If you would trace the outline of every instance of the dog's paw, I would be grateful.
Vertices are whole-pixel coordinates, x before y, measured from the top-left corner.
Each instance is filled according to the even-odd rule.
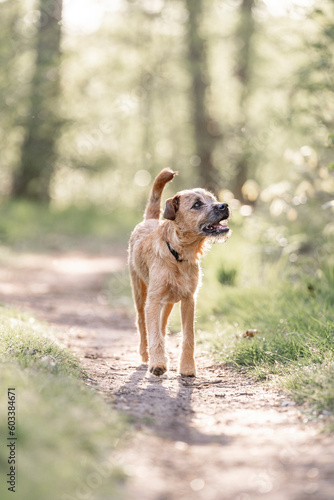
[[[167,370],[167,367],[164,365],[154,365],[149,368],[150,373],[158,377],[162,376]]]
[[[196,377],[196,369],[194,364],[190,364],[186,365],[181,365],[179,371],[180,375],[184,377]]]

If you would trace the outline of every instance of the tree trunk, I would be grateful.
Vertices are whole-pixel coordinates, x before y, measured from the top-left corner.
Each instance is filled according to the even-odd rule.
[[[240,7],[240,21],[236,32],[236,36],[240,49],[238,53],[236,69],[236,75],[241,85],[239,104],[241,119],[238,125],[239,134],[245,133],[245,137],[247,137],[247,124],[248,126],[247,109],[248,100],[250,93],[250,87],[252,63],[252,40],[255,30],[255,25],[253,15],[253,9],[255,4],[255,0],[242,0]],[[237,199],[243,200],[242,187],[248,177],[249,171],[249,157],[246,145],[242,148],[236,166],[236,174],[233,192]]]
[[[39,200],[49,200],[49,186],[56,159],[56,153],[55,149],[57,133],[60,123],[58,116],[58,107],[60,75],[59,67],[60,63],[60,49],[61,27],[59,23],[62,13],[62,0],[39,0],[40,19],[36,43],[36,62],[31,87],[29,110],[25,125],[26,129],[25,139],[22,146],[20,166],[14,176],[12,190],[12,196],[18,198],[25,198]]]
[[[195,144],[193,165],[198,169],[199,180],[206,188],[211,190],[217,194],[219,183],[219,173],[212,163],[212,155],[217,138],[209,132],[212,119],[206,105],[206,99],[210,84],[207,65],[207,55],[204,41],[200,34],[200,28],[203,15],[203,0],[186,0],[186,5],[189,15],[188,21],[187,40],[189,62],[188,65],[192,83],[191,91],[192,109],[192,120],[194,128],[194,140]]]

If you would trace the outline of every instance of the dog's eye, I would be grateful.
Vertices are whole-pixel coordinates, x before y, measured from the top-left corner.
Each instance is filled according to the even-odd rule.
[[[192,209],[198,209],[203,206],[203,203],[199,200],[197,200],[191,208]]]

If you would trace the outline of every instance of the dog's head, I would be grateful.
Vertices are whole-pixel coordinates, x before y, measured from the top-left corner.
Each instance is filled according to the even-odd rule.
[[[185,190],[178,193],[172,198],[169,198],[166,202],[166,207],[163,215],[167,219],[174,221],[184,233],[190,233],[199,237],[204,237],[209,238],[213,241],[225,241],[229,237],[231,233],[227,223],[230,216],[230,209],[226,203],[219,203],[212,193],[200,188],[190,190]]]

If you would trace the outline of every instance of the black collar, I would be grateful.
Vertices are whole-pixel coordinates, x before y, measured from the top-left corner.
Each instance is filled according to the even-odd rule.
[[[183,262],[184,260],[185,259],[180,259],[179,253],[171,247],[171,246],[167,240],[166,243],[168,247],[168,248],[171,253],[175,258],[177,261],[178,262]]]

